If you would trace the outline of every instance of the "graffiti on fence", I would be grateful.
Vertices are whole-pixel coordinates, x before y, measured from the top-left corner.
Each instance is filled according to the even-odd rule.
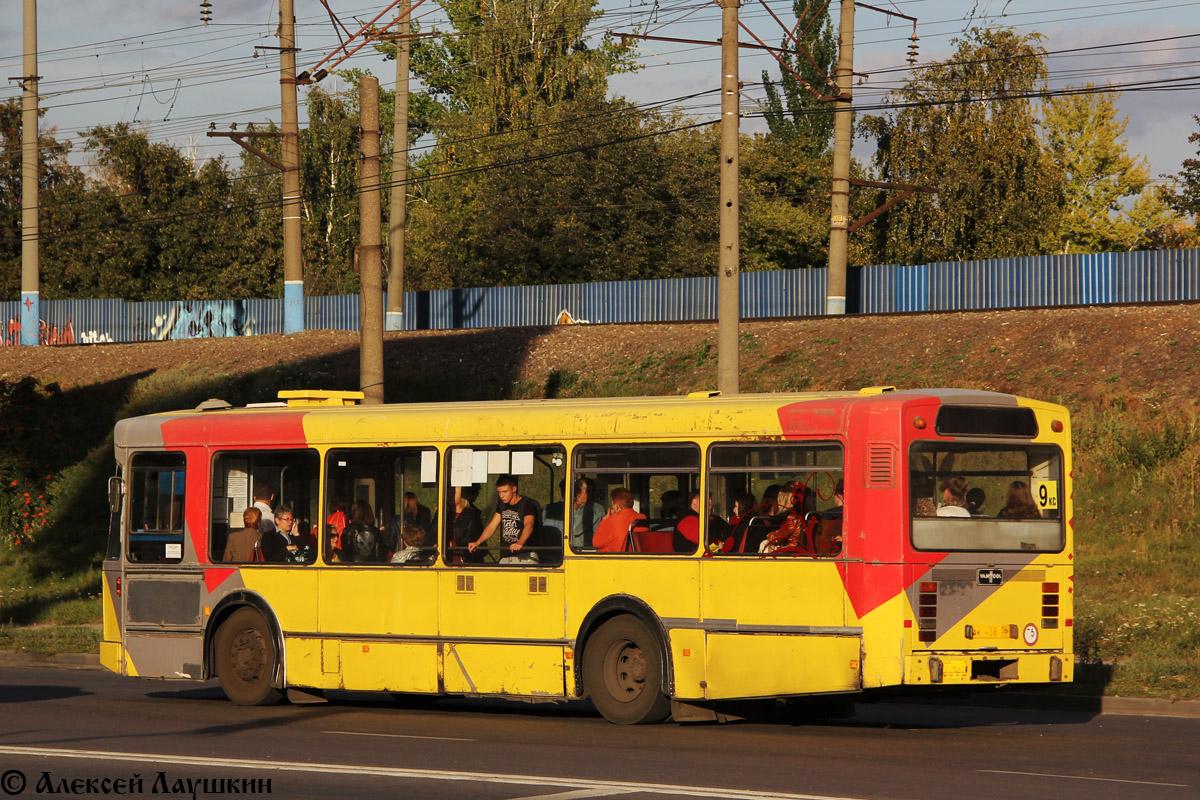
[[[154,325],[150,331],[152,338],[158,340],[200,338],[217,338],[253,335],[254,320],[246,318],[245,303],[241,301],[186,301],[173,304],[168,313],[154,316]]]
[[[584,324],[588,324],[589,320],[574,317],[568,310],[564,308],[558,313],[556,320],[556,324],[561,325]]]
[[[39,345],[57,345],[76,344],[72,318],[68,318],[67,322],[61,328],[43,319],[39,321]],[[6,347],[20,345],[21,324],[19,318],[10,318],[0,334],[0,346]]]

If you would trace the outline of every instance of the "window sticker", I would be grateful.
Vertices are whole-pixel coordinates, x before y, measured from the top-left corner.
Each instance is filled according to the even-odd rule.
[[[511,474],[518,475],[532,475],[534,472],[534,455],[533,451],[516,451],[512,453],[511,464]]]
[[[1032,488],[1035,500],[1040,510],[1058,510],[1058,498],[1057,481],[1051,480],[1046,480],[1036,479],[1032,481]]]

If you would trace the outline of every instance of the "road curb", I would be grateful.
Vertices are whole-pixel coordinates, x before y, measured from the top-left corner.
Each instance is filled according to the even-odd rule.
[[[100,669],[99,654],[83,653],[62,653],[49,655],[18,651],[0,650],[0,664],[17,665],[51,666],[76,669]]]

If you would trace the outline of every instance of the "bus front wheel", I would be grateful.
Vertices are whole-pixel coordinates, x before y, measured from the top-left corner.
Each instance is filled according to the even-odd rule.
[[[609,721],[618,724],[644,724],[661,722],[670,716],[670,700],[663,692],[663,655],[657,638],[644,622],[634,617],[624,616],[606,622],[588,639],[583,658],[584,685],[598,711]]]
[[[233,612],[217,631],[214,652],[216,673],[223,691],[232,702],[238,705],[270,705],[279,702],[284,694],[270,684],[277,657],[275,644],[266,621],[258,611],[245,607]]]

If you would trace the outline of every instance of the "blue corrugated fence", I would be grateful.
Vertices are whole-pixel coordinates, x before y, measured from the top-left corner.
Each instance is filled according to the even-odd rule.
[[[854,268],[847,300],[848,312],[879,313],[1014,308],[1018,307],[1200,300],[1200,249],[1009,258],[908,266],[882,265]],[[404,294],[404,329],[451,329],[552,325],[565,313],[576,321],[596,323],[667,322],[714,319],[717,312],[717,277],[705,277],[557,285],[451,289]],[[130,302],[111,299],[41,301],[40,342],[47,344],[148,341],[166,339],[238,336],[284,332],[282,299]],[[827,273],[825,269],[740,273],[740,311],[743,319],[817,315],[824,313]],[[359,329],[358,295],[327,297],[305,297],[305,329]],[[4,322],[0,346],[19,342],[19,302],[0,302]]]

